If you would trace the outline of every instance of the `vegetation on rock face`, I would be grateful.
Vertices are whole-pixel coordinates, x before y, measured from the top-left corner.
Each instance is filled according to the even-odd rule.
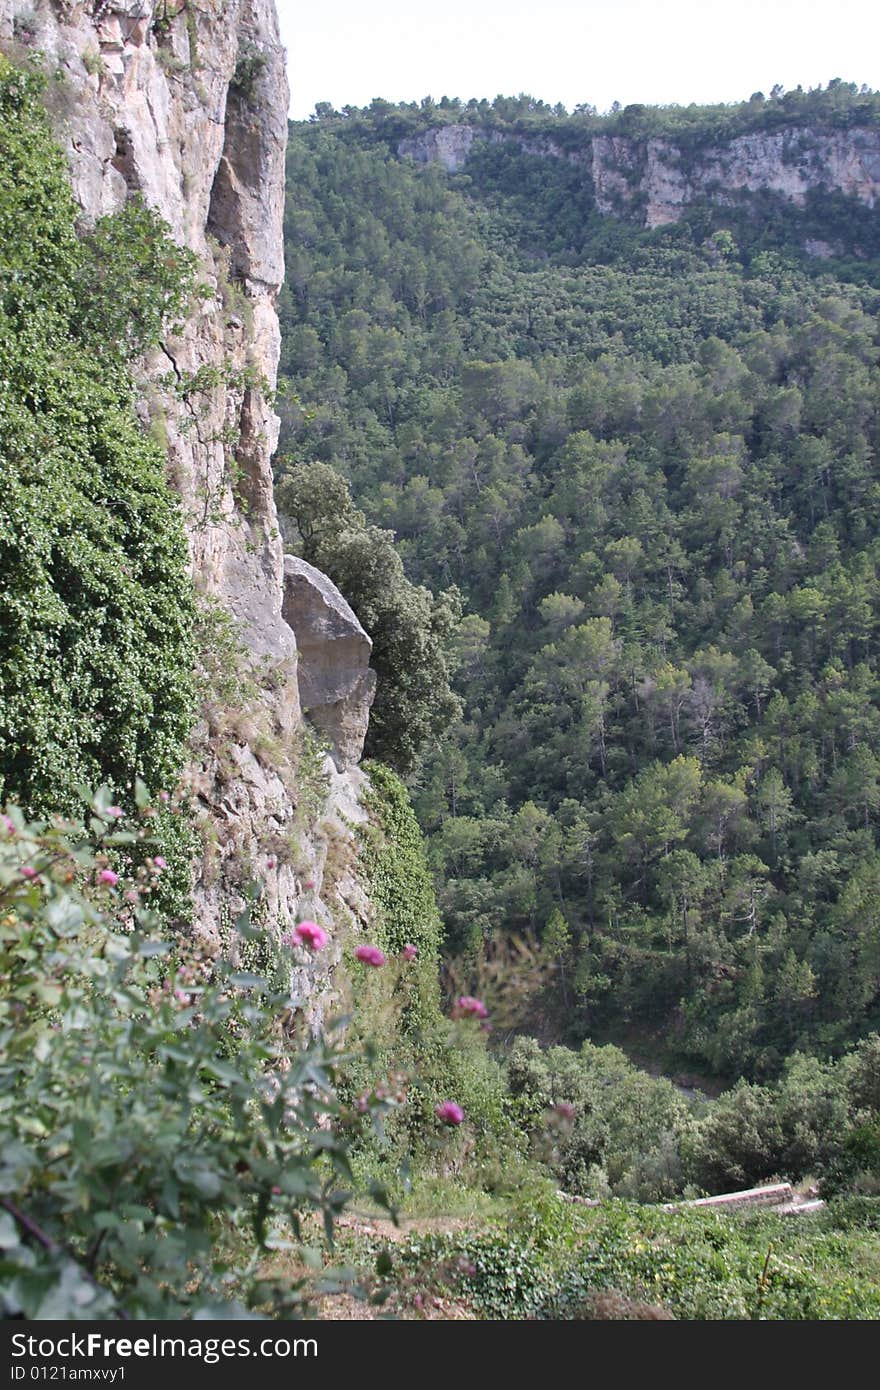
[[[353,962],[353,1035],[363,1044],[364,1054],[346,1075],[345,1090],[350,1098],[403,1093],[407,1102],[394,1112],[380,1135],[367,1126],[354,1152],[380,1163],[389,1183],[397,1189],[403,1173],[433,1172],[438,1165],[453,1165],[478,1186],[502,1155],[513,1161],[521,1148],[508,1114],[504,1069],[487,1049],[485,1034],[474,1019],[443,1016],[439,984],[441,926],[422,838],[405,786],[389,768],[373,760],[365,765],[371,783],[364,799],[370,819],[359,831],[359,875],[371,908],[370,937],[385,958],[380,970]],[[436,1108],[451,1101],[460,1113],[451,1130],[445,1130]]]
[[[164,457],[137,419],[128,365],[182,311],[192,282],[194,258],[171,241],[160,219],[136,200],[80,238],[63,157],[52,140],[40,100],[40,79],[0,61],[0,623],[0,791],[37,815],[81,806],[76,785],[110,781],[129,801],[136,776],[155,790],[173,786],[180,772],[193,709],[192,642],[194,611],[181,515],[164,477]]]
[[[145,823],[121,822],[105,789],[95,797],[90,825],[28,824],[15,808],[0,821],[0,954],[5,982],[0,1007],[0,1298],[6,1318],[208,1317],[297,1314],[302,1284],[277,1284],[259,1268],[280,1229],[300,1239],[305,1216],[320,1213],[329,1228],[347,1200],[348,1169],[343,1118],[333,1087],[344,1054],[336,1044],[307,1039],[295,1033],[287,993],[190,943],[161,941],[150,905],[165,866],[160,855],[135,871],[131,855],[149,845],[152,812],[140,787]],[[253,933],[244,914],[235,927],[245,941]],[[378,1116],[394,1103],[375,1101],[369,1106]]]
[[[370,525],[393,529],[411,582],[461,592],[466,614],[456,633],[457,687],[465,708],[412,782],[452,948],[469,948],[498,932],[551,931],[560,984],[556,1022],[574,1038],[642,1032],[721,1076],[774,1077],[793,1051],[838,1052],[877,1026],[880,1004],[880,925],[877,479],[878,297],[860,278],[839,209],[815,203],[816,233],[841,246],[838,260],[818,264],[804,255],[801,215],[780,206],[770,249],[729,210],[698,205],[687,222],[649,234],[571,203],[571,167],[502,142],[455,177],[393,156],[384,108],[292,127],[287,225],[289,279],[282,305],[284,368],[302,402],[284,417],[289,456],[341,472]],[[832,88],[806,104],[853,113],[873,123],[874,96]],[[801,98],[761,106],[767,127]],[[549,129],[567,130],[566,118],[543,113]],[[859,254],[877,256],[876,229]]]
[[[409,945],[415,946],[418,960],[422,963],[427,993],[436,996],[441,927],[432,881],[425,858],[423,839],[405,787],[391,770],[373,760],[364,765],[370,781],[365,801],[371,820],[362,832],[361,863],[371,905],[376,915],[381,947],[396,954]]]

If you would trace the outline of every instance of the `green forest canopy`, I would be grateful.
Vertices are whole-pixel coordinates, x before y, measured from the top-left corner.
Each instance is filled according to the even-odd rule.
[[[816,196],[803,211],[764,197],[727,209],[697,204],[681,224],[650,233],[596,212],[589,181],[564,161],[536,158],[509,141],[479,151],[460,175],[398,159],[387,121],[405,119],[415,129],[446,116],[374,103],[370,109],[292,126],[289,160],[283,367],[300,401],[285,410],[285,446],[293,465],[318,459],[345,475],[369,523],[395,531],[410,580],[437,590],[456,585],[466,603],[455,650],[464,711],[412,783],[453,949],[496,931],[555,925],[569,1036],[662,1033],[682,1055],[723,1074],[770,1075],[793,1049],[838,1050],[877,1024],[880,1001],[880,685],[878,681],[878,293],[870,284],[880,253],[876,223],[855,200]],[[766,127],[788,111],[839,124],[876,122],[878,95],[833,83],[827,90],[715,110]],[[806,235],[824,235],[839,254],[820,264],[803,255]],[[581,119],[544,110],[529,114],[563,132]],[[662,125],[686,119],[677,109],[650,117]]]

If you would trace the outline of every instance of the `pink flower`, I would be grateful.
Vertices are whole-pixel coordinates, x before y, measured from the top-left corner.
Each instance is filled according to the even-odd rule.
[[[484,1019],[488,1017],[488,1011],[484,1003],[480,999],[470,996],[462,996],[458,998],[457,1008],[457,1012],[460,1016]]]
[[[124,813],[121,807],[115,806],[111,806],[106,809],[106,817],[114,819],[118,819],[122,817]]]
[[[167,867],[167,861],[161,856],[155,856],[153,860],[153,866],[161,871]]]
[[[309,879],[304,882],[303,888],[308,891],[314,890],[316,886],[315,880]]]
[[[21,866],[20,871],[21,875],[26,879],[31,880],[37,879],[39,876],[37,871],[30,866]]]
[[[118,883],[119,877],[112,869],[104,868],[98,874],[98,881],[112,887]]]
[[[270,855],[266,860],[266,866],[269,870],[276,868],[276,861],[275,857]]]
[[[11,819],[6,815],[0,815],[0,821],[9,835],[15,835],[15,827]]]
[[[464,1113],[461,1107],[454,1101],[448,1100],[435,1106],[435,1115],[444,1123],[451,1126],[457,1126],[461,1124],[464,1117]]]
[[[159,798],[163,803],[167,803],[170,799],[168,792],[164,790],[160,790],[158,794]]]
[[[362,945],[357,947],[355,954],[357,959],[363,963],[378,968],[385,964],[386,958],[383,952],[377,947],[373,945]]]
[[[285,939],[291,944],[297,943],[304,946],[313,951],[318,951],[324,948],[328,941],[327,933],[318,924],[308,921],[302,921],[295,926]],[[293,941],[289,941],[292,936]]]
[[[407,943],[404,947],[401,953],[404,960],[411,961],[418,957],[418,949],[413,943]]]
[[[560,1119],[568,1121],[573,1119],[575,1115],[575,1106],[569,1102],[562,1101],[556,1104],[553,1108],[555,1113]]]

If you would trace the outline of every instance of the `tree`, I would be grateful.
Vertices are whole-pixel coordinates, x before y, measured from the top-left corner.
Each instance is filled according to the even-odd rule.
[[[792,817],[792,795],[778,770],[771,767],[762,779],[756,798],[761,817],[767,827],[770,837],[771,859],[775,865],[777,854],[777,836],[780,830],[786,826]]]
[[[572,934],[566,919],[558,908],[554,908],[545,925],[543,937],[543,948],[548,957],[555,961],[558,969],[563,1006],[566,1011],[569,1006],[566,967],[571,955],[572,943]]]

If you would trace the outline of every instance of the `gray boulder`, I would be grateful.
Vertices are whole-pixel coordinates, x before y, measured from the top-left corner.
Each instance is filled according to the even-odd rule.
[[[361,756],[375,690],[376,674],[369,666],[372,643],[345,598],[326,575],[302,559],[288,555],[284,559],[283,617],[295,634],[298,652],[298,679],[301,706],[309,721],[330,740],[334,762],[340,771],[357,763]]]

